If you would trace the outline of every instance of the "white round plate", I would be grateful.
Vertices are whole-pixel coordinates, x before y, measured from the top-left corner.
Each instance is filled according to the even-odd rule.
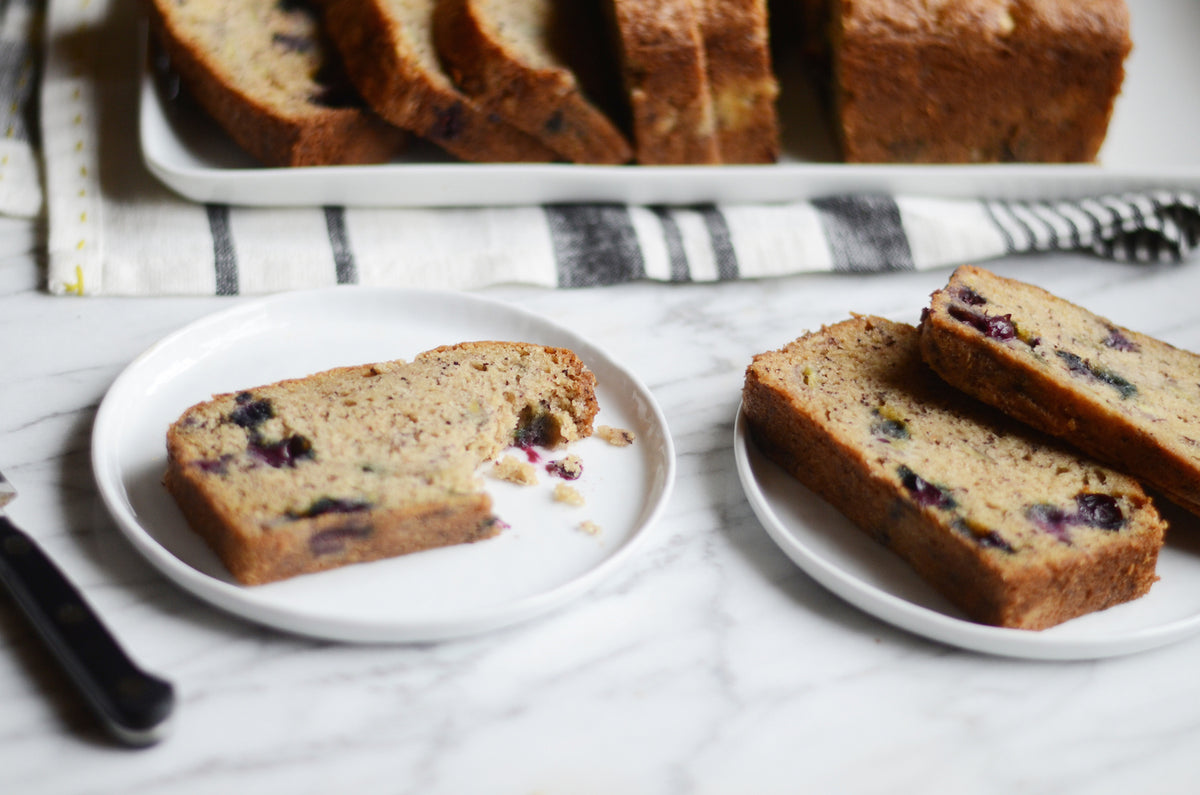
[[[163,339],[130,364],[113,384],[98,410],[92,441],[93,468],[103,500],[128,539],[154,565],[177,584],[221,609],[272,627],[319,638],[357,642],[429,641],[486,631],[532,617],[582,595],[629,556],[664,507],[674,482],[675,455],[665,420],[647,388],[597,346],[546,319],[496,301],[459,293],[341,287],[284,294],[250,302],[198,321]],[[485,339],[524,341],[571,348],[595,372],[600,410],[595,422],[631,430],[638,436],[633,446],[618,448],[592,437],[568,448],[582,459],[585,473],[573,484],[587,501],[581,508],[555,501],[550,491],[558,480],[543,472],[537,485],[521,487],[487,477],[484,481],[499,517],[511,527],[495,538],[249,587],[237,584],[207,546],[194,534],[161,483],[166,464],[166,429],[186,408],[217,393],[234,391],[343,365],[407,358],[438,345]],[[594,535],[579,529],[585,519],[600,526]]]
[[[863,611],[910,632],[956,647],[1003,656],[1047,660],[1093,659],[1131,653],[1161,646],[1200,632],[1200,521],[1187,513],[1171,514],[1171,531],[1157,563],[1160,579],[1144,597],[1040,631],[999,628],[971,622],[900,559],[859,529],[834,508],[760,453],[748,435],[745,416],[740,410],[735,422],[734,445],[739,476],[749,501],[768,534],[797,565],[820,584]]]

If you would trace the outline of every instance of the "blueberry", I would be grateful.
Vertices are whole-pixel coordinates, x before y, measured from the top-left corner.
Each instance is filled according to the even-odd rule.
[[[999,549],[1010,554],[1014,553],[1015,549],[997,532],[993,530],[977,537],[978,543],[983,547]]]
[[[956,504],[953,499],[941,488],[925,480],[905,465],[901,465],[897,470],[902,484],[912,495],[919,506],[932,506],[944,509],[952,509]]]
[[[315,46],[315,42],[311,37],[299,35],[280,33],[277,32],[272,34],[272,44],[281,48],[286,52],[307,53],[313,50]]]
[[[562,132],[564,125],[564,119],[562,111],[556,111],[544,122],[543,127],[546,132],[550,134],[556,134]]]
[[[310,506],[303,511],[288,511],[287,516],[293,519],[310,518],[331,513],[350,513],[367,510],[373,506],[371,502],[364,500],[346,499],[326,497],[320,497],[312,502]]]
[[[311,553],[315,556],[327,555],[343,551],[347,542],[369,538],[373,532],[371,525],[351,523],[346,525],[324,529],[313,534],[309,539],[309,546]]]
[[[1121,510],[1115,499],[1109,495],[1090,493],[1082,493],[1076,496],[1076,501],[1078,508],[1077,516],[1079,521],[1090,526],[1109,531],[1115,531],[1121,529],[1125,523],[1125,519]]]
[[[1000,341],[1006,341],[1018,337],[1016,327],[1011,319],[1011,315],[994,316],[956,306],[950,306],[949,313],[952,317],[971,326],[988,337]]]
[[[872,422],[869,429],[872,435],[889,439],[900,440],[909,438],[909,433],[906,424],[903,420],[885,416],[876,408],[872,413],[877,417]]]
[[[524,448],[536,446],[547,446],[553,444],[558,438],[556,425],[550,415],[544,413],[538,414],[528,407],[522,411],[514,437],[514,445]]]
[[[236,396],[235,401],[238,405],[229,415],[229,419],[240,427],[252,429],[274,417],[274,411],[271,402],[265,399],[255,401],[250,393],[243,392]]]
[[[464,110],[461,102],[456,102],[446,107],[435,109],[435,121],[427,133],[428,137],[436,141],[441,140],[451,141],[457,138],[462,134],[464,127]]]
[[[956,290],[955,299],[972,306],[978,306],[986,304],[987,300],[970,287],[965,286],[961,286]]]
[[[1063,361],[1071,372],[1106,384],[1116,389],[1123,399],[1131,397],[1137,393],[1137,387],[1124,378],[1110,370],[1101,366],[1094,365],[1071,352],[1059,349],[1054,352]]]
[[[272,443],[267,443],[257,438],[251,440],[248,449],[253,456],[274,468],[291,467],[295,466],[298,460],[313,457],[311,442],[304,436],[297,434]]]
[[[225,475],[227,471],[228,462],[234,457],[230,454],[223,454],[217,459],[206,459],[195,462],[195,464],[201,471],[211,474]]]

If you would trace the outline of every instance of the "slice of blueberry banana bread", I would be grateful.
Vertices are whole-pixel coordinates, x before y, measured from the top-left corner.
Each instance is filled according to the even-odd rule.
[[[924,359],[947,381],[1027,423],[1066,440],[1090,454],[1142,479],[1194,513],[1200,514],[1200,356],[1123,327],[1033,285],[1000,277],[973,265],[956,269],[945,288],[935,292],[921,322],[921,346]]]
[[[642,164],[658,165],[679,164],[715,164],[720,162],[715,116],[708,79],[706,53],[701,29],[702,15],[697,0],[659,0],[652,2],[637,0],[602,0],[616,31],[617,55],[630,108],[636,161]]]
[[[756,356],[746,372],[743,405],[753,439],[763,452],[910,564],[926,580],[976,622],[1015,628],[1040,629],[1144,595],[1152,585],[1166,526],[1138,482],[1089,459],[947,386],[921,361],[916,328],[874,317],[857,317],[801,337],[781,349]]]
[[[608,115],[595,104],[587,89],[601,96],[613,96],[608,83],[615,85],[619,78],[614,68],[611,75],[597,75],[594,56],[607,49],[602,28],[591,16],[592,3],[549,0],[438,0],[434,16],[434,33],[438,51],[456,84],[486,109],[538,139],[573,163],[622,164],[632,159],[632,147]],[[585,86],[583,79],[594,76],[599,79]]]
[[[433,14],[437,0],[316,0],[321,7],[326,29],[345,62],[351,81],[371,106],[385,119],[426,139],[462,160],[481,162],[547,162],[560,159],[556,152],[487,110],[456,87],[440,62],[434,39]]]
[[[768,9],[766,0],[701,0],[702,27],[709,85],[712,93],[720,159],[724,164],[773,164],[780,155],[780,132],[776,108],[779,86],[773,69],[769,38]]]
[[[476,342],[438,348],[418,355],[412,362],[397,361],[341,368],[214,397],[187,410],[168,430],[166,486],[191,524],[242,584],[260,584],[318,570],[490,537],[501,528],[475,475],[477,466],[511,446],[557,446],[590,435],[597,408],[594,374],[570,350],[513,342]]]
[[[407,135],[374,115],[346,80],[335,53],[320,34],[314,11],[301,0],[155,0],[148,4],[151,22],[173,68],[202,108],[245,150],[268,166],[299,166],[385,162],[402,150]]]

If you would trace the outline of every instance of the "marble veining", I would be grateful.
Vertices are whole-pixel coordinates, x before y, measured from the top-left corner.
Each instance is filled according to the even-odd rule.
[[[34,257],[5,248],[0,264],[0,466],[22,493],[9,512],[60,562],[141,664],[174,680],[180,698],[171,736],[155,748],[133,752],[114,746],[97,729],[7,599],[0,604],[0,793],[384,792],[389,793],[932,793],[1192,792],[1200,732],[1200,637],[1129,657],[1054,664],[992,657],[941,646],[877,621],[827,592],[787,560],[757,523],[738,482],[731,447],[743,370],[752,355],[855,310],[911,319],[948,273],[797,277],[720,285],[635,285],[565,292],[510,286],[485,293],[568,324],[604,347],[649,384],[667,416],[680,460],[675,494],[638,556],[583,598],[545,616],[495,633],[435,644],[353,646],[288,636],[227,615],[181,591],[156,573],[123,539],[99,502],[89,466],[89,433],[98,403],[117,374],[143,349],[185,323],[245,299],[77,299],[46,296]],[[1117,265],[1086,257],[1054,256],[990,263],[997,271],[1037,282],[1130,326],[1200,350],[1200,263],[1166,266]]]

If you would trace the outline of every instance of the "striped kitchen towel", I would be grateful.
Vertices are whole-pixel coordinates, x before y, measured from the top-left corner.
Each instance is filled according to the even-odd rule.
[[[38,38],[42,28],[43,0],[1,0],[0,5],[0,214],[16,217],[28,218],[36,216],[43,207],[43,195],[36,153],[36,122],[34,114],[39,58]]]
[[[1200,230],[1198,196],[1180,191],[1106,196],[1072,202],[1011,202],[876,195],[846,195],[776,204],[677,206],[586,204],[449,209],[389,209],[339,206],[275,209],[188,202],[158,183],[144,166],[133,121],[138,118],[140,29],[137,4],[114,0],[51,0],[46,16],[46,57],[41,104],[48,226],[48,288],[52,293],[86,295],[168,295],[257,294],[346,283],[462,290],[505,282],[564,288],[596,287],[635,280],[708,282],[826,271],[872,272],[929,269],[1032,251],[1089,250],[1107,258],[1172,263],[1192,255]]]

